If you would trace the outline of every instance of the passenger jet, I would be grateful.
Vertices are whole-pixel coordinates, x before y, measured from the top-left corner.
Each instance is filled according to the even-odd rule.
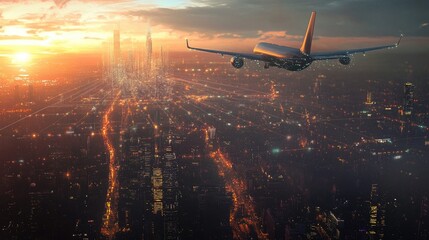
[[[402,34],[396,44],[390,45],[358,49],[353,49],[329,52],[311,53],[311,48],[315,24],[316,12],[312,12],[304,39],[300,48],[300,49],[263,42],[258,43],[254,48],[253,53],[241,53],[215,50],[191,47],[189,44],[188,39],[186,39],[187,48],[189,49],[206,52],[232,56],[230,61],[233,67],[240,68],[244,66],[244,59],[261,61],[265,62],[264,68],[268,68],[272,66],[286,69],[290,71],[300,71],[310,66],[313,61],[320,60],[325,60],[338,59],[341,64],[348,65],[351,61],[350,56],[357,53],[364,53],[371,51],[383,49],[388,49],[398,47],[403,36]]]

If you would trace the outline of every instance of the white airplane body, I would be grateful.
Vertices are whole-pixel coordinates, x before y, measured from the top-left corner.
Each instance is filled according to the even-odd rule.
[[[396,44],[366,48],[345,50],[339,51],[315,53],[311,54],[311,48],[315,24],[316,12],[312,12],[305,36],[300,49],[263,42],[258,43],[254,48],[253,53],[241,53],[215,50],[191,47],[186,39],[187,49],[232,56],[231,61],[232,66],[236,68],[241,68],[244,64],[244,59],[261,61],[265,62],[264,68],[268,68],[272,66],[286,69],[290,71],[300,71],[310,66],[313,61],[324,60],[338,59],[341,64],[348,65],[351,61],[350,56],[357,53],[365,53],[370,51],[394,48],[399,46],[402,36],[402,34]]]

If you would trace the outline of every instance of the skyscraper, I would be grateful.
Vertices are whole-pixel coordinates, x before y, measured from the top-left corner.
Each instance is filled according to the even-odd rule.
[[[216,128],[214,127],[209,127],[208,129],[209,139],[211,140],[215,139]]]
[[[152,183],[153,187],[153,199],[154,205],[153,210],[153,214],[163,214],[163,202],[162,204],[163,198],[163,192],[162,188],[163,182],[162,172],[162,168],[157,167],[153,169]]]
[[[152,59],[152,44],[151,31],[150,27],[149,27],[147,35],[146,44],[146,77],[149,78],[151,73]]]
[[[14,90],[15,102],[18,103],[19,103],[21,99],[20,92],[20,88],[18,84],[16,85],[15,86]]]
[[[115,30],[114,31],[113,37],[114,41],[114,63],[115,65],[119,64],[121,55],[120,48],[120,31],[121,30],[117,29]]]
[[[34,101],[33,97],[34,99],[34,87],[32,83],[29,83],[28,88],[28,97],[27,97],[29,102],[33,102]]]
[[[415,87],[412,83],[408,82],[404,84],[404,90],[403,109],[403,114],[406,115],[411,115],[413,110],[414,93],[414,89]]]
[[[371,187],[370,204],[369,225],[369,229],[368,233],[371,239],[378,239],[380,240],[384,238],[385,218],[385,205],[382,199],[382,198],[378,184],[372,184]]]
[[[375,103],[372,101],[372,94],[369,90],[367,93],[366,101],[365,104],[367,105],[371,105]]]
[[[177,177],[178,165],[175,153],[173,152],[171,144],[172,140],[171,141],[172,135],[169,136],[168,144],[165,148],[164,159],[163,180],[164,202],[164,239],[177,239],[178,231],[178,182]]]

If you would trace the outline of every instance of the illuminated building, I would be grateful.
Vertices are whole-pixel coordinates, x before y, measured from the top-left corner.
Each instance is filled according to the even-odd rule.
[[[365,104],[368,105],[373,105],[374,103],[372,100],[372,93],[368,91],[367,94],[366,100]]]
[[[369,225],[369,229],[368,233],[372,240],[373,239],[378,239],[380,240],[384,238],[385,218],[385,207],[382,201],[382,199],[380,195],[379,188],[378,184],[372,184],[371,188],[370,203]]]
[[[153,155],[153,151],[152,138],[145,138],[147,139],[142,139],[143,143],[142,149],[143,153],[143,176],[140,177],[144,179],[140,182],[143,193],[143,221],[144,221],[143,225],[144,235],[147,236],[152,236],[152,219],[153,203],[152,180],[152,173]]]
[[[403,114],[406,115],[411,115],[413,110],[414,93],[414,89],[415,87],[412,83],[408,82],[404,84],[404,90],[403,109]]]
[[[208,129],[209,139],[212,140],[215,138],[216,128],[213,127],[209,127]]]
[[[153,213],[156,214],[163,214],[163,202],[162,204],[163,198],[163,192],[162,187],[163,183],[162,170],[161,168],[153,168],[152,184],[153,186],[153,203],[154,201],[153,208]]]
[[[164,215],[164,239],[177,239],[178,231],[178,181],[177,177],[178,165],[175,153],[172,151],[172,147],[169,144],[165,149],[164,160],[163,179],[164,203],[163,201]],[[167,141],[171,143],[171,139]]]
[[[132,137],[129,142],[130,142],[130,146],[126,147],[127,151],[127,157],[122,160],[119,175],[119,181],[120,185],[119,194],[120,197],[118,207],[118,220],[119,226],[122,231],[129,231],[134,232],[138,230],[132,224],[137,221],[132,217],[136,215],[134,205],[135,201],[142,201],[139,199],[140,195],[138,194],[140,185],[139,172],[141,168],[140,163],[141,155],[138,144],[137,145]]]

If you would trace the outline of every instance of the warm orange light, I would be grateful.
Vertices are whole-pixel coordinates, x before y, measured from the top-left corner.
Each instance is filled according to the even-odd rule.
[[[21,52],[14,54],[12,58],[13,63],[22,64],[29,62],[31,59],[31,55],[29,53],[25,52]]]

